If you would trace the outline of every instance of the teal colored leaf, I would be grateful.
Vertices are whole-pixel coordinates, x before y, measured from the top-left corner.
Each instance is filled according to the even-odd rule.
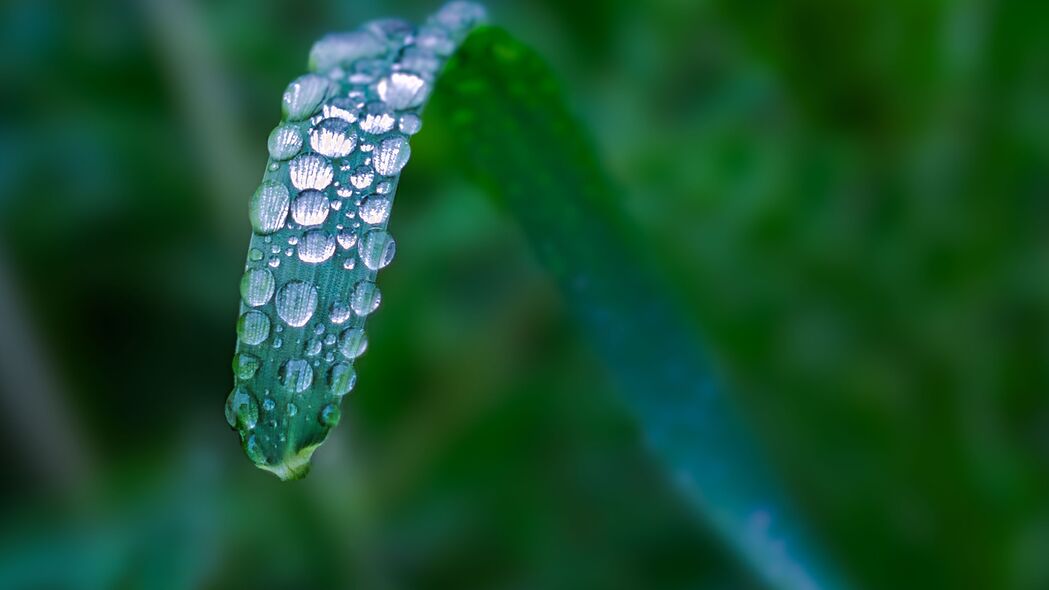
[[[569,113],[552,72],[536,54],[499,28],[482,28],[472,34],[444,70],[426,115],[427,124],[441,126],[457,145],[455,160],[520,222],[542,264],[555,277],[580,324],[606,362],[643,429],[647,444],[705,518],[774,587],[795,590],[843,587],[843,583],[820,561],[763,463],[681,307],[645,261],[653,254],[616,209],[615,189],[579,122]]]

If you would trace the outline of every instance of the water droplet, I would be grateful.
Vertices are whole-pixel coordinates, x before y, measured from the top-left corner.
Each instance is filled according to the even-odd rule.
[[[389,180],[385,180],[378,183],[375,188],[375,192],[379,194],[384,195],[389,194],[392,190],[392,184]]]
[[[246,440],[244,445],[245,451],[250,460],[257,464],[266,464],[267,460],[258,439],[257,435],[251,434]]]
[[[344,323],[351,317],[352,311],[346,303],[336,302],[332,304],[330,312],[330,318],[331,322],[338,325]]]
[[[313,380],[313,369],[305,359],[292,359],[285,362],[280,368],[279,375],[282,385],[289,390],[295,393],[299,393],[304,391],[309,388]]]
[[[383,230],[372,230],[365,234],[358,249],[361,259],[365,266],[371,270],[378,270],[388,265],[393,259],[396,248],[395,242],[390,234]]]
[[[296,157],[289,163],[289,173],[292,184],[299,190],[312,189],[322,190],[329,186],[333,178],[334,172],[330,162],[325,158],[316,154],[307,154]]]
[[[356,258],[346,258],[343,263],[343,268],[346,270],[353,270],[356,265]]]
[[[352,360],[360,356],[366,351],[368,342],[366,334],[362,328],[351,328],[342,333],[339,340],[339,351],[348,359]]]
[[[357,238],[356,234],[348,231],[342,231],[337,234],[337,240],[340,247],[344,249],[352,248],[357,243]]]
[[[400,131],[408,135],[413,135],[417,133],[421,130],[422,124],[421,118],[417,115],[413,113],[407,113],[402,115],[399,122],[399,127]]]
[[[269,335],[270,327],[270,320],[264,313],[250,309],[239,317],[237,325],[237,330],[238,336],[243,343],[249,345],[256,345],[266,340]]]
[[[321,115],[323,119],[332,118],[339,118],[351,124],[358,120],[358,109],[354,102],[347,98],[335,98],[322,106],[322,111]]]
[[[314,326],[314,333],[319,336],[320,335],[324,334],[324,333],[326,329],[324,325],[325,324],[319,323]]]
[[[268,260],[268,266],[275,268],[279,267],[280,263],[280,259],[278,257],[274,256]]]
[[[396,125],[396,120],[388,106],[382,102],[376,101],[367,104],[359,120],[358,124],[362,131],[369,134],[376,135],[388,132]]]
[[[406,164],[410,156],[410,148],[407,141],[402,136],[395,136],[383,140],[376,151],[374,158],[374,168],[377,173],[384,176],[391,176],[399,173]]]
[[[254,232],[261,235],[271,234],[281,228],[286,218],[288,211],[290,196],[286,187],[279,183],[271,181],[264,181],[255,192],[250,200],[249,211],[249,216]]]
[[[287,124],[283,124],[273,129],[268,138],[267,144],[270,157],[274,160],[285,160],[291,158],[299,152],[303,144],[303,139],[297,126]]]
[[[296,79],[288,86],[282,98],[283,110],[288,120],[293,121],[304,120],[312,115],[323,101],[331,88],[329,80],[321,76],[313,74],[307,74]]]
[[[297,415],[298,411],[298,407],[293,403],[289,402],[286,407],[287,413],[289,417],[293,417]]]
[[[437,55],[444,56],[450,55],[455,50],[455,43],[446,30],[432,26],[423,26],[420,30],[416,38],[415,46]],[[427,71],[434,71],[428,68]]]
[[[248,260],[255,262],[262,260],[264,255],[262,251],[256,248],[250,248],[248,255]]]
[[[333,404],[326,404],[320,413],[318,418],[321,425],[330,428],[337,425],[341,417],[341,413],[337,405]]]
[[[250,380],[256,373],[260,364],[258,357],[245,353],[238,353],[234,355],[232,364],[233,372],[236,378],[242,380]]]
[[[332,394],[336,396],[342,396],[348,393],[354,388],[357,377],[355,369],[348,363],[341,362],[332,366],[329,372],[329,386]]]
[[[240,284],[240,293],[245,304],[251,307],[257,307],[263,305],[269,301],[273,294],[275,287],[275,280],[272,273],[266,269],[249,269],[242,277]]]
[[[391,47],[395,48],[404,44],[407,40],[414,32],[414,26],[409,22],[402,19],[390,18],[384,18],[375,20],[365,24],[363,28],[374,34],[376,38],[383,40]]]
[[[300,327],[306,324],[312,316],[316,308],[318,297],[316,288],[311,284],[302,281],[294,280],[285,284],[277,293],[275,299],[277,314],[284,322],[293,327]]]
[[[281,337],[277,337],[273,340],[272,347],[272,348],[276,349],[280,349],[283,345],[283,341]]]
[[[357,137],[350,123],[340,118],[329,118],[322,121],[310,131],[310,142],[313,150],[325,156],[332,157],[344,157],[351,153],[356,145]]]
[[[315,43],[311,49],[309,58],[310,68],[314,71],[322,71],[338,66],[348,66],[363,58],[375,57],[383,54],[386,50],[385,44],[368,31],[353,31],[325,35]]]
[[[307,341],[306,348],[306,356],[314,356],[318,355],[321,351],[323,345],[321,340],[317,338],[312,338]]]
[[[267,398],[263,400],[262,408],[265,412],[269,412],[273,411],[275,407],[275,401],[271,398]]]
[[[360,219],[365,222],[371,224],[380,224],[385,222],[388,217],[391,203],[388,197],[377,195],[370,195],[362,200],[359,210]]]
[[[237,386],[233,389],[226,400],[225,409],[225,414],[227,421],[231,427],[237,427],[248,430],[253,429],[256,425],[259,411],[255,399],[246,388]]]
[[[392,108],[400,110],[420,105],[428,96],[430,88],[426,81],[417,75],[406,72],[394,72],[389,76],[380,80],[376,88],[380,98]]]
[[[328,198],[322,191],[309,189],[302,191],[292,204],[291,208],[291,212],[293,220],[304,227],[314,226],[323,223],[329,214],[330,203]]]
[[[357,315],[362,316],[370,314],[379,306],[381,299],[381,294],[378,288],[373,282],[366,280],[361,280],[355,287],[350,300],[350,306]]]
[[[355,168],[349,178],[351,185],[358,190],[362,190],[368,188],[374,180],[374,170],[369,166],[362,165]]]
[[[487,13],[483,6],[469,1],[457,0],[446,4],[430,17],[430,21],[437,23],[457,35],[462,35],[473,27],[487,21]]]
[[[325,346],[329,346],[334,345],[337,340],[336,335],[329,333],[324,338],[323,343]]]
[[[298,256],[301,261],[313,264],[325,262],[335,253],[336,241],[332,235],[323,230],[312,230],[305,234],[301,243],[298,247]]]

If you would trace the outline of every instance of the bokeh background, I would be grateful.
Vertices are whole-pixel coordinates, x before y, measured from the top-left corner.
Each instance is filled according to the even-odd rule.
[[[643,444],[640,429],[511,215],[441,163],[446,138],[421,132],[391,222],[400,253],[381,278],[383,308],[369,321],[371,344],[336,435],[318,452],[309,478],[287,485],[250,466],[224,421],[240,277],[248,236],[246,201],[260,178],[284,85],[304,70],[309,45],[319,35],[388,14],[419,20],[438,6],[432,1],[153,0],[110,2],[7,0],[0,7],[0,588],[428,588],[571,589],[758,588],[761,583],[681,497]],[[1037,2],[945,1],[490,0],[491,16],[547,58],[620,191],[614,200],[670,280],[810,535],[855,588],[1049,589],[1049,7]]]

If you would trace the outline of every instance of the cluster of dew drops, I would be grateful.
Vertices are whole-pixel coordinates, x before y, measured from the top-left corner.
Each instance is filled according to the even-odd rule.
[[[435,75],[470,26],[484,18],[482,9],[470,3],[452,2],[417,29],[404,21],[389,19],[372,22],[356,31],[325,36],[311,49],[311,72],[291,82],[282,98],[284,118],[268,137],[269,161],[265,178],[250,200],[249,215],[254,235],[241,285],[242,311],[237,323],[238,349],[232,365],[237,385],[226,400],[226,419],[241,432],[250,458],[264,463],[262,444],[253,432],[261,419],[275,432],[278,418],[293,419],[302,408],[313,410],[320,425],[329,429],[339,421],[339,400],[353,389],[357,378],[352,364],[368,347],[362,321],[380,305],[381,294],[374,282],[375,273],[391,262],[397,246],[386,228],[398,176],[410,157],[408,138],[422,128],[418,110],[429,95]],[[261,404],[250,384],[263,368],[267,354],[273,358],[282,392],[262,391]],[[302,279],[301,267],[330,266],[334,269],[318,275],[345,287],[323,306],[333,288]],[[310,404],[305,393],[320,390],[322,403]],[[267,436],[285,442],[286,434],[270,432]]]

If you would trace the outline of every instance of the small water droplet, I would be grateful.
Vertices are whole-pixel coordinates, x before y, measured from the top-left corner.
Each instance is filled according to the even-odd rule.
[[[306,356],[314,356],[318,355],[321,351],[323,345],[321,340],[316,338],[312,338],[307,342],[306,349]]]
[[[251,261],[256,262],[262,260],[264,255],[262,251],[256,248],[252,248],[249,250],[248,259]]]
[[[426,81],[419,76],[408,72],[395,72],[379,81],[376,88],[380,98],[392,108],[400,110],[420,105],[428,96],[430,88]]]
[[[399,124],[399,130],[408,135],[413,135],[417,133],[421,130],[422,124],[421,118],[417,115],[413,113],[406,113],[400,117]]]
[[[355,369],[348,363],[341,362],[332,366],[329,372],[329,386],[332,394],[336,396],[342,396],[348,393],[354,388],[357,377]]]
[[[322,191],[309,189],[302,191],[292,204],[291,209],[292,217],[296,223],[306,227],[322,224],[328,216],[330,205],[329,199]]]
[[[275,300],[278,316],[287,324],[294,327],[300,327],[306,324],[312,316],[316,308],[318,297],[316,288],[311,284],[301,281],[293,280],[285,284],[277,293]]]
[[[298,256],[301,261],[313,264],[324,262],[331,258],[335,251],[336,245],[336,240],[332,235],[323,230],[313,230],[306,233],[303,237],[302,243],[298,246]]]
[[[356,265],[356,258],[348,258],[343,261],[343,268],[346,270],[353,270]]]
[[[398,174],[408,162],[410,155],[410,147],[406,139],[401,136],[394,136],[383,140],[380,145],[374,156],[374,168],[377,173],[384,176],[390,176]]]
[[[329,80],[321,76],[313,74],[307,74],[296,79],[288,86],[282,98],[282,106],[287,119],[291,121],[299,121],[310,117],[324,100],[331,88]]]
[[[369,166],[362,165],[355,168],[349,178],[349,180],[353,187],[362,190],[367,189],[373,183],[374,177],[374,170]]]
[[[266,340],[269,335],[270,327],[270,320],[264,313],[250,309],[239,317],[237,325],[237,331],[239,339],[245,344],[250,345],[256,345]]]
[[[300,393],[309,388],[313,380],[313,369],[305,359],[292,359],[285,362],[280,368],[279,375],[282,385],[289,390],[295,393]]]
[[[281,337],[277,337],[273,339],[272,348],[276,349],[280,349],[282,347],[283,343],[283,339]]]
[[[341,413],[337,405],[333,404],[327,404],[321,411],[318,418],[321,425],[330,428],[337,425],[341,417]]]
[[[249,269],[242,277],[240,284],[240,293],[245,304],[251,307],[257,307],[263,305],[269,301],[273,294],[275,289],[275,280],[272,273],[266,269]]]
[[[280,259],[278,257],[274,256],[268,260],[268,266],[275,268],[279,267],[280,263]]]
[[[293,417],[297,415],[298,411],[298,407],[293,403],[289,402],[286,407],[287,413],[289,417]]]
[[[381,230],[372,230],[365,234],[358,249],[360,257],[365,266],[371,270],[378,270],[388,265],[393,259],[396,249],[395,242],[388,232]]]
[[[362,316],[368,315],[377,309],[381,301],[381,295],[380,291],[372,281],[362,280],[355,287],[350,300],[350,306],[357,315]]]
[[[260,443],[256,434],[251,434],[246,440],[244,446],[247,455],[255,464],[266,464],[267,460],[263,451]]]
[[[267,144],[270,157],[274,160],[285,160],[295,156],[301,149],[303,144],[303,140],[297,125],[282,124],[275,128],[271,133],[268,138]]]
[[[263,400],[262,408],[264,411],[269,412],[273,411],[275,407],[275,401],[271,398],[267,398]]]
[[[332,157],[344,157],[351,153],[357,144],[357,136],[350,123],[340,118],[329,118],[323,120],[310,131],[310,142],[313,150],[325,156]]]
[[[334,345],[337,340],[336,336],[332,333],[328,333],[324,338],[323,343],[325,346],[329,346]]]
[[[345,322],[351,317],[352,311],[346,303],[336,302],[332,304],[330,312],[330,318],[331,322],[337,325]]]
[[[260,364],[259,358],[253,355],[241,352],[234,355],[232,364],[233,372],[236,378],[242,380],[249,380],[255,376]]]
[[[360,219],[365,222],[371,224],[380,224],[385,222],[388,217],[391,203],[389,198],[379,195],[370,195],[362,200],[359,210]]]
[[[279,183],[272,181],[264,181],[254,193],[249,203],[249,216],[254,232],[261,235],[271,234],[281,228],[287,216],[290,196],[286,187]]]
[[[357,237],[355,233],[347,231],[342,231],[337,234],[337,240],[340,247],[344,249],[350,249],[357,243]]]
[[[259,410],[254,398],[246,388],[238,386],[232,390],[227,399],[225,407],[225,414],[227,421],[231,427],[249,430],[255,428],[257,422]]]
[[[289,175],[292,184],[299,190],[312,189],[322,190],[329,186],[333,179],[334,173],[331,163],[325,157],[315,154],[306,154],[294,158],[289,164]]]
[[[362,328],[351,328],[342,333],[339,340],[339,351],[348,359],[352,360],[360,356],[366,351],[368,343],[367,336]]]

